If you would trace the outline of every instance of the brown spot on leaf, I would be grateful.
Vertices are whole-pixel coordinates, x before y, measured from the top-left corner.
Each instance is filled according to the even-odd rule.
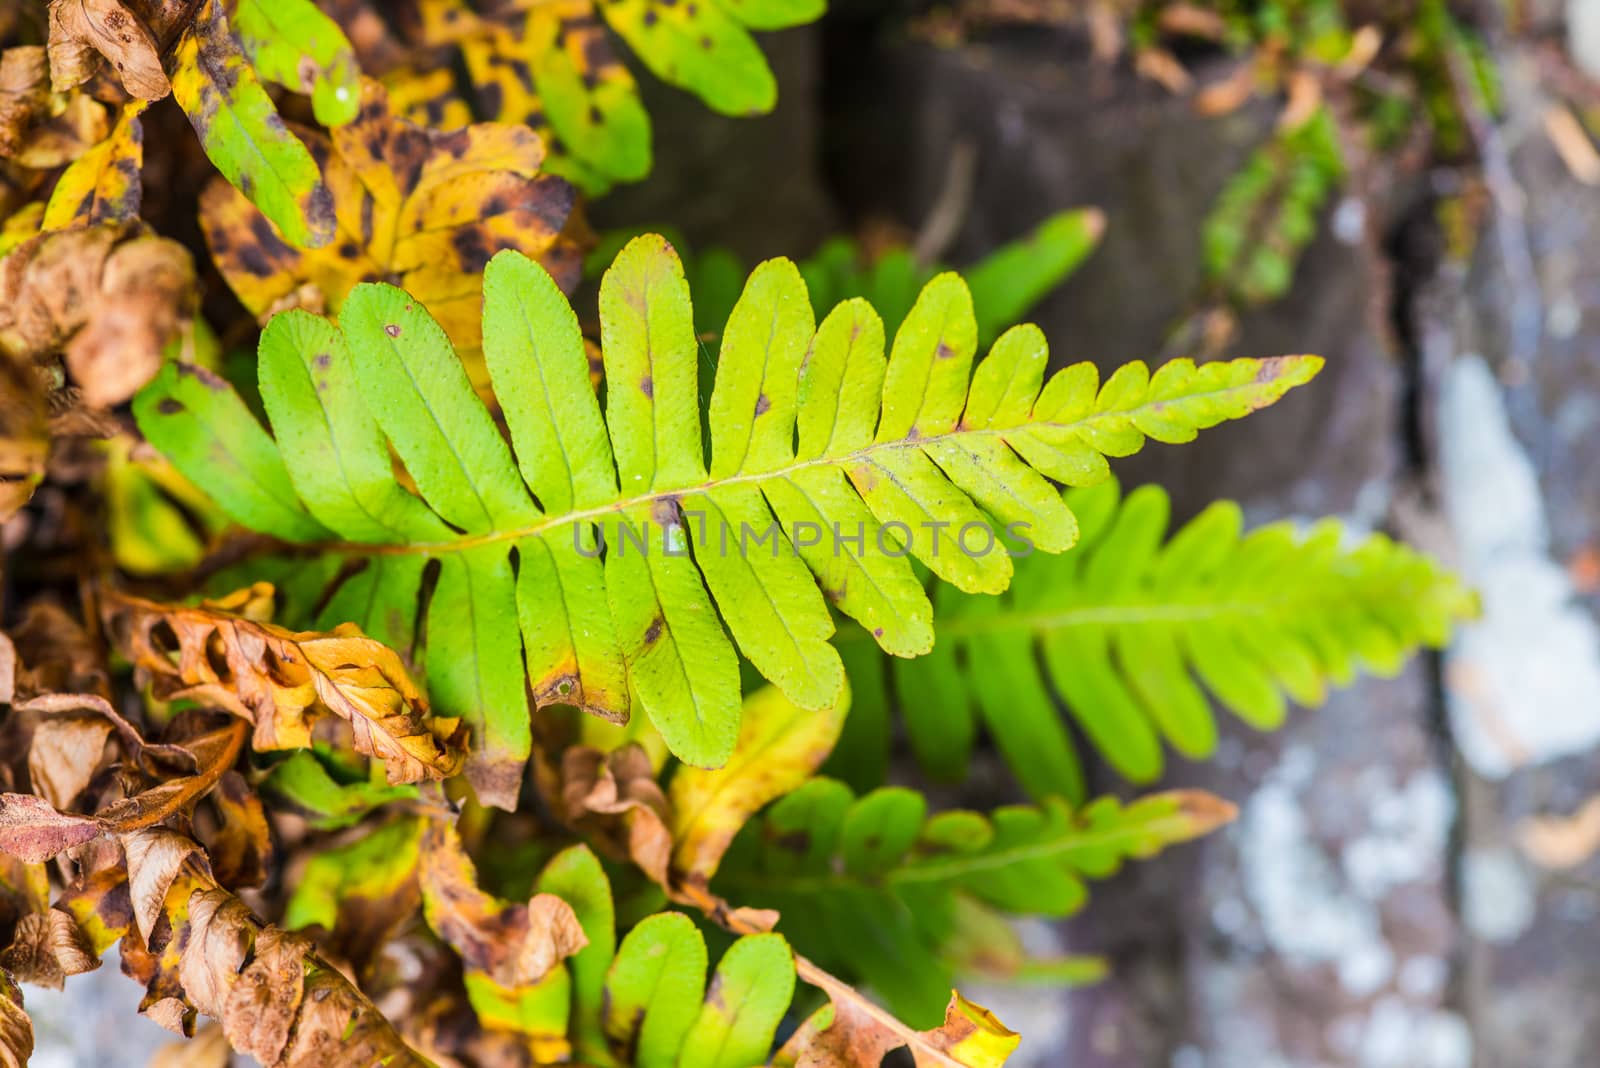
[[[384,325],[384,330],[387,335],[392,338],[396,338],[400,336],[402,332],[401,326],[392,323]]]
[[[801,828],[777,836],[773,841],[773,845],[785,851],[798,854],[804,853],[810,848],[811,836],[808,830]]]
[[[469,225],[457,230],[451,239],[451,246],[455,249],[462,271],[469,274],[481,273],[495,250],[484,232],[478,227]]]

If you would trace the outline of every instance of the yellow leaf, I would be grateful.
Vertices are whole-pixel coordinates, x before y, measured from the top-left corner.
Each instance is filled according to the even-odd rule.
[[[137,100],[126,105],[110,135],[69,166],[59,179],[45,209],[42,229],[57,230],[73,225],[126,221],[138,216],[142,194],[143,132],[138,117],[147,106],[145,102]]]
[[[992,1012],[952,990],[943,1025],[927,1031],[914,1031],[852,988],[804,957],[795,958],[798,977],[827,993],[830,1002],[811,1016],[789,1039],[771,1061],[775,1068],[849,1068],[877,1064],[892,1050],[907,1047],[917,1068],[1000,1068],[1020,1043],[1020,1036],[1005,1026]]]
[[[304,299],[301,289],[309,282],[321,295],[328,311],[336,312],[352,287],[361,281],[384,280],[402,286],[427,307],[461,349],[480,345],[482,269],[494,252],[513,247],[538,260],[567,289],[574,287],[581,274],[581,249],[574,237],[573,187],[539,170],[545,152],[537,136],[524,127],[485,123],[447,132],[422,128],[392,114],[384,88],[366,80],[359,116],[327,137],[308,131],[300,133],[322,167],[333,197],[338,229],[334,241],[319,250],[297,250],[280,239],[247,199],[226,183],[214,180],[202,197],[202,228],[219,267],[241,301],[259,317]]]
[[[1020,1035],[1010,1030],[989,1010],[967,999],[957,991],[953,991],[944,1026],[936,1031],[923,1033],[934,1047],[942,1050],[958,1063],[969,1068],[1000,1068],[1020,1042]],[[940,1062],[918,1056],[919,1065]]]
[[[674,867],[687,883],[705,885],[714,874],[727,847],[743,824],[761,807],[801,786],[827,757],[838,738],[850,702],[848,688],[834,705],[818,711],[804,711],[793,704],[771,685],[745,698],[739,737],[729,763],[717,770],[682,767],[671,782],[670,795],[673,813]]]

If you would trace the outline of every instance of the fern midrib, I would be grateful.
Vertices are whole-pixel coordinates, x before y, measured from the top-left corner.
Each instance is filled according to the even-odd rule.
[[[1053,858],[1063,853],[1111,848],[1119,859],[1132,856],[1139,843],[1153,838],[1164,845],[1188,839],[1192,827],[1181,812],[1156,820],[1097,829],[1074,826],[1063,836],[979,854],[947,856],[940,860],[921,862],[890,870],[877,878],[837,872],[821,875],[776,876],[765,873],[736,872],[719,881],[723,886],[734,885],[750,890],[769,890],[790,893],[818,893],[858,886],[881,885],[887,887],[933,883],[951,883],[963,877],[1005,868],[1018,863]],[[1169,820],[1178,826],[1170,836],[1162,825]],[[1076,868],[1073,872],[1082,877],[1094,877]]]
[[[963,638],[1000,633],[1044,634],[1070,628],[1205,622],[1232,617],[1297,617],[1317,611],[1312,606],[1331,601],[1341,603],[1369,600],[1365,591],[1311,589],[1288,594],[1257,599],[1182,602],[1160,599],[1159,591],[1142,599],[1118,603],[1099,600],[1050,611],[1018,612],[1006,610],[975,616],[947,616],[937,624],[940,638]],[[839,623],[834,642],[858,642],[874,640],[860,624],[845,619]]]
[[[847,454],[799,460],[761,472],[742,472],[718,478],[705,478],[690,485],[656,489],[601,505],[556,515],[547,515],[532,523],[510,529],[463,535],[448,541],[388,545],[339,542],[322,545],[325,551],[367,554],[439,554],[464,551],[478,546],[541,536],[559,528],[583,522],[597,522],[619,513],[696,493],[706,493],[728,486],[757,484],[789,478],[807,470],[819,468],[844,468],[901,450],[920,450],[939,442],[993,438],[1004,444],[1007,436],[1036,430],[1090,431],[1100,422],[1131,422],[1141,410],[1156,411],[1175,402],[1167,398],[1124,410],[1100,412],[1068,422],[1036,421],[1006,427],[966,428],[959,425],[949,432],[913,439],[871,443]],[[1180,397],[1184,403],[1200,403],[1206,399],[1242,392],[1260,383],[1254,382]],[[652,446],[654,450],[655,421],[652,416]]]
[[[940,620],[937,633],[944,639],[1008,632],[1044,633],[1072,627],[1201,622],[1228,616],[1276,614],[1301,599],[1286,597],[1256,602],[1233,601],[1185,604],[1162,602],[1115,604],[1096,603],[1051,612],[1004,613],[965,618],[959,616]],[[858,626],[841,627],[837,641],[868,640],[870,636]]]

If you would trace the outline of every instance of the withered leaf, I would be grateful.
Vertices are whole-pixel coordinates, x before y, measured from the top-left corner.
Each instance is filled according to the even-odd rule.
[[[215,833],[205,840],[215,876],[220,883],[231,888],[259,886],[265,879],[272,852],[270,828],[260,798],[237,771],[229,770],[222,777],[217,788],[209,797],[210,805],[217,815],[219,823]]]
[[[222,1021],[225,1035],[236,1050],[253,1056],[265,1064],[276,1064],[284,1049],[304,994],[304,959],[312,950],[309,940],[268,926],[258,932],[249,909],[238,899],[222,889],[198,891],[189,901],[190,936],[182,955],[179,974],[186,993],[200,1011]]]
[[[0,849],[29,861],[38,861],[87,842],[103,833],[125,835],[147,828],[188,807],[208,793],[241,753],[247,725],[231,720],[227,725],[202,733],[183,742],[198,769],[195,773],[165,779],[133,795],[117,800],[90,816],[61,812],[40,796],[11,793],[0,794]],[[64,777],[74,774],[71,769],[61,772]]]
[[[97,837],[100,832],[99,824],[91,817],[60,813],[42,798],[20,794],[2,794],[0,798],[0,850],[29,862],[40,862]]]
[[[29,603],[21,621],[11,632],[17,654],[24,665],[15,693],[25,699],[49,694],[93,694],[105,699],[111,695],[102,645],[89,637],[82,624],[55,600],[38,599]],[[127,724],[101,701],[107,715],[114,723]],[[13,700],[13,692],[0,690],[0,700]]]
[[[128,850],[128,870],[136,913],[159,898],[160,915],[147,928],[160,931],[161,1000],[152,1001],[156,986],[146,995],[147,1012],[160,1021],[183,1017],[186,1004],[218,1019],[229,1042],[239,1051],[255,1057],[266,1068],[322,1068],[334,1064],[384,1065],[388,1068],[427,1068],[376,1009],[348,980],[316,955],[309,940],[258,920],[237,897],[216,885],[197,843],[171,831],[148,831],[137,837],[144,845]]]
[[[112,725],[107,719],[93,716],[62,716],[43,720],[34,730],[28,756],[29,775],[33,791],[58,809],[70,809],[75,799],[88,785],[100,763]]]
[[[537,893],[524,905],[503,901],[477,888],[475,867],[466,853],[455,827],[441,819],[434,819],[423,833],[419,874],[426,917],[430,927],[461,956],[469,972],[482,973],[504,988],[520,989],[538,982],[557,964],[589,943],[570,904],[553,894]]]
[[[0,970],[0,1068],[25,1068],[33,1051],[34,1041],[31,1023],[23,1008],[22,992],[12,977]]]
[[[100,809],[94,816],[105,833],[126,834],[155,824],[180,811],[186,810],[212,790],[222,776],[236,761],[243,747],[247,726],[236,720],[183,741],[183,746],[193,757],[198,769],[195,774],[165,779],[139,792]]]
[[[316,721],[332,715],[348,724],[356,751],[382,760],[391,784],[445,778],[458,772],[464,760],[466,728],[458,719],[435,717],[394,650],[346,625],[328,633],[297,633],[236,614],[250,596],[258,594],[265,584],[220,603],[192,607],[164,605],[115,592],[103,600],[108,627],[118,647],[149,678],[162,698],[192,698],[227,710],[254,724],[253,746],[260,750],[310,747]]]
[[[100,962],[92,944],[69,913],[54,908],[24,916],[17,924],[10,945],[0,952],[0,967],[21,981],[61,990],[67,976],[79,974],[99,968]]]
[[[36,120],[47,113],[49,106],[48,74],[44,48],[37,46],[17,46],[0,51],[0,157],[15,158],[22,150],[28,130]]]
[[[671,812],[646,751],[634,742],[607,754],[589,747],[570,746],[562,755],[562,798],[568,822],[588,832],[592,840],[633,861],[655,883],[666,885],[673,842],[668,827]]]
[[[486,262],[500,249],[515,248],[537,260],[569,291],[581,275],[581,250],[570,229],[575,193],[567,183],[539,170],[545,152],[537,136],[525,127],[485,123],[447,132],[423,128],[391,114],[383,87],[366,80],[358,118],[325,136],[301,130],[332,191],[339,232],[332,243],[316,250],[299,250],[282,241],[248,200],[226,182],[212,181],[202,197],[202,228],[219,268],[244,305],[260,317],[302,300],[302,287],[313,283],[326,310],[335,313],[354,284],[382,279],[402,286],[429,309],[459,347],[472,349],[481,342],[481,273]]]
[[[135,98],[157,101],[172,90],[162,64],[157,43],[148,26],[122,0],[51,0],[49,11],[50,26],[49,53],[52,82],[58,92],[80,85],[94,75],[101,55],[113,68],[126,91]]]
[[[0,159],[12,160],[17,166],[37,171],[47,170],[77,159],[104,139],[108,125],[106,107],[79,90],[64,94],[51,92],[44,49],[36,46],[18,46],[0,51]],[[10,210],[4,196],[0,196],[0,211]],[[0,192],[6,192],[5,186],[14,183],[0,181]]]
[[[129,399],[159,368],[163,349],[178,336],[192,318],[196,279],[190,253],[175,241],[142,233],[135,224],[108,224],[43,233],[21,244],[0,261],[0,349],[20,359],[39,359],[63,349],[68,370],[81,389],[83,402],[92,406],[110,406]]]
[[[164,828],[154,827],[132,833],[122,838],[133,917],[139,932],[148,944],[165,908],[172,888],[187,862],[207,867],[207,859],[197,843],[183,834]]]
[[[98,952],[87,934],[81,931],[70,913],[49,907],[49,876],[44,866],[0,853],[0,969],[19,981],[60,988],[65,977],[99,967]]]
[[[126,756],[136,768],[149,777],[160,778],[174,774],[186,774],[198,772],[200,768],[195,751],[182,745],[147,742],[137,728],[113,709],[105,699],[97,694],[83,693],[45,693],[15,702],[14,708],[18,711],[42,714],[46,716],[92,713],[111,725]]]
[[[122,971],[146,988],[138,1010],[165,1028],[181,1035],[192,1035],[195,1012],[184,993],[178,974],[183,942],[174,937],[175,923],[187,924],[187,902],[196,889],[203,888],[205,860],[175,832],[163,831],[141,834],[144,848],[117,852],[111,865],[81,875],[61,896],[55,905],[71,914],[98,954],[119,941]],[[140,864],[141,898],[158,904],[147,942],[135,919],[128,868],[130,854]]]
[[[906,1046],[917,1068],[1000,1068],[1021,1039],[989,1011],[953,990],[943,1026],[920,1032],[905,1025],[847,985],[803,957],[795,957],[799,977],[826,992],[831,1002],[799,1028],[773,1059],[774,1068],[875,1068],[890,1051]]]
[[[253,1056],[266,1065],[279,1060],[287,1044],[292,1025],[301,1007],[305,991],[305,958],[310,955],[312,944],[308,938],[267,926],[256,935],[251,962],[239,975],[224,1004],[221,1015],[227,1037],[236,1050]],[[186,960],[198,955],[193,948],[197,943],[192,942],[185,956]]]

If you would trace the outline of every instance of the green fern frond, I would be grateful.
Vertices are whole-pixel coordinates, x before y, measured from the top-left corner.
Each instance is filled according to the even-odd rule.
[[[425,621],[427,679],[436,710],[472,724],[475,750],[468,771],[483,798],[510,804],[530,747],[525,684],[539,704],[573,704],[614,720],[627,717],[631,690],[677,757],[696,766],[720,766],[737,738],[740,698],[737,648],[799,707],[821,709],[838,698],[844,683],[829,601],[894,655],[915,656],[933,648],[932,608],[907,554],[965,592],[998,594],[1011,582],[1012,560],[994,532],[1001,526],[1048,553],[1074,544],[1078,522],[1050,480],[1082,486],[1108,477],[1107,457],[1135,453],[1148,437],[1172,443],[1271,403],[1320,369],[1318,357],[1121,367],[1102,384],[1093,364],[1076,364],[1046,378],[1047,344],[1037,327],[1011,329],[975,367],[976,327],[969,289],[954,273],[930,281],[884,358],[882,323],[864,300],[843,302],[818,327],[796,265],[780,258],[757,267],[727,324],[709,407],[709,463],[703,451],[692,306],[680,262],[666,241],[649,235],[627,245],[603,280],[599,297],[606,403],[595,399],[577,315],[546,272],[515,252],[497,255],[484,277],[484,355],[510,437],[509,446],[429,311],[392,285],[362,284],[344,303],[339,326],[300,311],[275,317],[260,340],[260,391],[277,439],[267,436],[226,383],[197,368],[170,364],[135,402],[143,434],[240,524],[320,550],[285,581],[320,593],[317,625],[351,621],[403,651]],[[412,493],[393,476],[391,446],[418,490]],[[424,573],[431,561],[439,570],[423,609]]]
[[[1197,837],[1232,819],[1232,806],[1204,793],[1181,791],[1152,795],[1124,805],[1115,798],[1102,798],[1076,811],[1058,798],[1036,807],[1004,807],[988,815],[958,809],[928,817],[923,796],[898,786],[878,789],[858,799],[844,783],[817,778],[771,807],[763,819],[749,823],[721,864],[713,889],[742,903],[777,909],[794,947],[829,970],[859,976],[886,1000],[893,1013],[917,1027],[938,1018],[955,977],[950,952],[971,912],[1062,917],[1077,911],[1088,900],[1085,880],[1111,877],[1126,859],[1150,857],[1170,845]]]
[[[1032,796],[1083,796],[1082,774],[1057,699],[1083,735],[1122,776],[1139,783],[1154,781],[1163,771],[1163,741],[1191,760],[1206,757],[1216,749],[1217,731],[1208,694],[1251,726],[1266,731],[1283,723],[1289,700],[1309,708],[1324,703],[1329,685],[1347,686],[1361,669],[1392,676],[1419,646],[1444,646],[1455,624],[1475,614],[1475,597],[1452,575],[1428,557],[1377,533],[1362,538],[1332,518],[1304,530],[1282,521],[1244,533],[1240,507],[1218,501],[1165,540],[1170,506],[1162,488],[1143,485],[1123,499],[1115,480],[1065,494],[1081,531],[1077,546],[1067,554],[1019,559],[1014,591],[1003,598],[970,598],[950,589],[935,592],[941,639],[930,655],[883,670],[859,633],[839,636],[851,673],[854,702],[840,758],[861,761],[850,732],[877,733],[886,714],[886,674],[892,677],[912,747],[931,775],[961,778],[980,722]]]

